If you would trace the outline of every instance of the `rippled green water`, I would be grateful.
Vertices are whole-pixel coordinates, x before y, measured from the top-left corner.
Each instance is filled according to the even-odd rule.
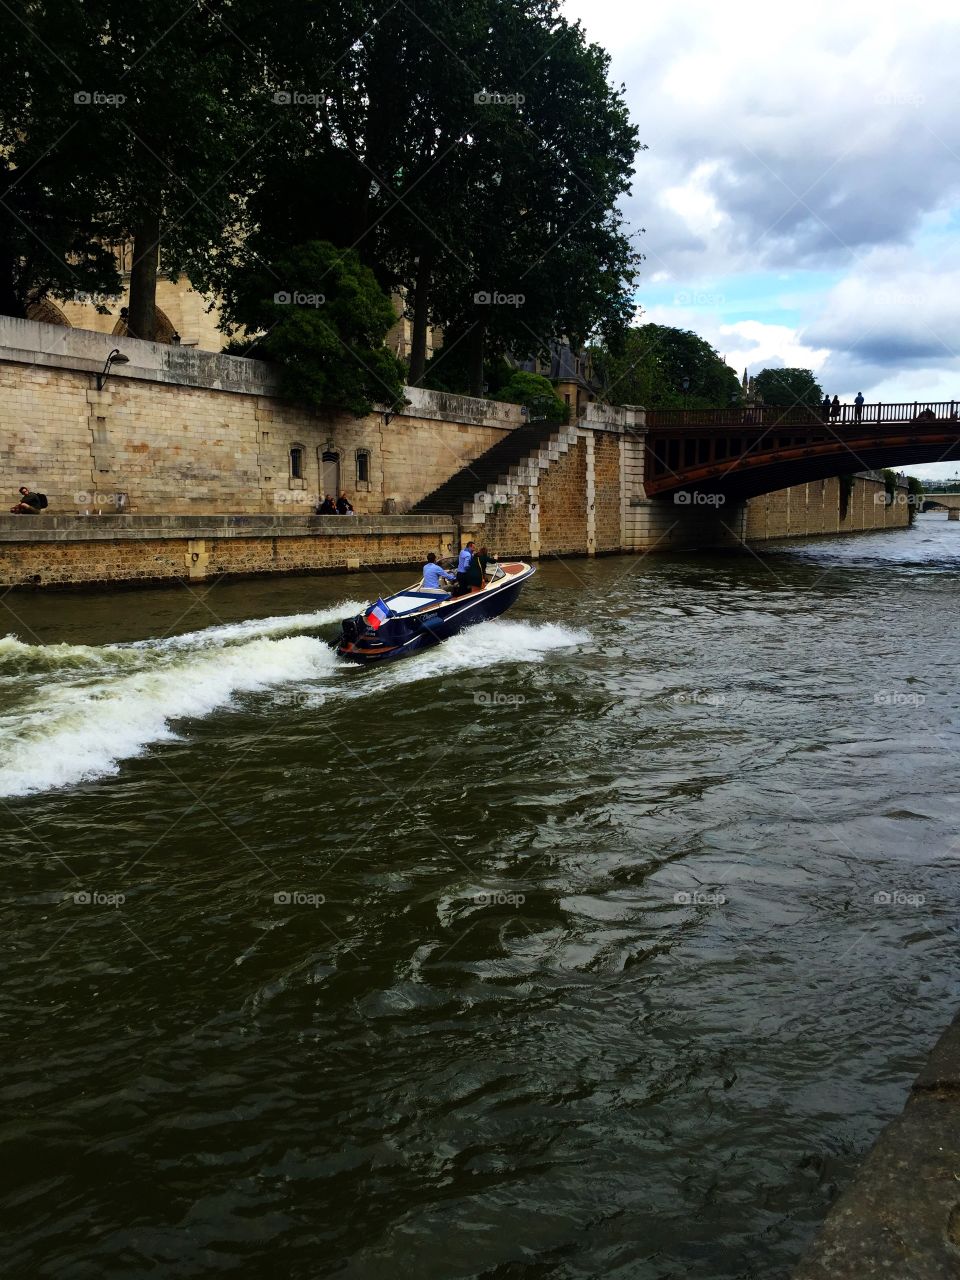
[[[915,530],[779,548],[758,558],[676,556],[545,565],[509,617],[381,673],[338,666],[322,639],[349,603],[403,585],[409,575],[310,579],[107,596],[5,596],[0,646],[0,779],[5,827],[3,1071],[4,1276],[86,1277],[625,1278],[786,1276],[840,1186],[845,1185],[958,1002],[957,793],[960,527],[930,515]]]

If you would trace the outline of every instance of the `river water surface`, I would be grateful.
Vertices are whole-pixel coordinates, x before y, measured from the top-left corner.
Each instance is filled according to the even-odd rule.
[[[0,792],[4,822],[3,1141],[4,1277],[243,1277],[552,1280],[785,1277],[883,1123],[901,1109],[909,1083],[957,1004],[960,525],[931,514],[911,530],[778,546],[754,556],[668,556],[545,564],[511,615],[383,672],[340,665],[327,645],[338,618],[411,576],[309,578],[118,594],[5,595],[0,644]]]

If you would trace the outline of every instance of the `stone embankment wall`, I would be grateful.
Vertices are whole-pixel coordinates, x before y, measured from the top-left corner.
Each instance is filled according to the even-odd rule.
[[[336,517],[105,517],[99,520],[80,517],[40,517],[44,527],[27,529],[25,518],[0,517],[0,585],[28,587],[137,584],[148,585],[209,580],[221,577],[245,577],[421,565],[427,550],[450,556],[459,548],[455,523],[441,517],[419,516]]]
[[[747,503],[745,536],[747,543],[772,539],[905,527],[909,524],[909,508],[906,491],[899,491],[889,505],[883,480],[857,476],[854,480],[845,518],[840,520],[840,480],[836,477],[796,486],[754,498]]]
[[[817,482],[735,505],[698,493],[648,500],[643,489],[644,411],[595,404],[476,497],[465,511],[445,517],[397,517],[521,423],[519,407],[408,387],[404,411],[369,415],[315,414],[280,399],[272,370],[256,361],[0,317],[0,480],[12,502],[21,483],[48,494],[50,515],[0,518],[0,586],[190,579],[420,563],[425,551],[455,549],[470,535],[497,554],[530,558],[738,546],[763,539],[903,526],[909,517],[905,500],[886,506],[881,480],[857,478],[844,521],[839,520],[839,481]],[[309,517],[319,493],[338,487],[350,493],[359,517]],[[129,357],[97,391],[96,376],[115,344]]]
[[[409,402],[399,414],[375,413],[359,419],[345,413],[316,414],[279,399],[274,370],[258,361],[0,317],[0,490],[14,495],[22,484],[45,493],[58,513],[208,514],[308,513],[324,491],[346,490],[359,514],[402,512],[493,445],[522,420],[519,407],[408,387]],[[129,360],[113,366],[101,392],[96,389],[96,377],[115,345]],[[292,450],[299,450],[302,475],[296,476]]]
[[[912,1087],[904,1112],[885,1128],[851,1184],[836,1201],[810,1251],[795,1273],[794,1280],[943,1280],[960,1274],[960,1025],[959,1015],[942,1035]]]

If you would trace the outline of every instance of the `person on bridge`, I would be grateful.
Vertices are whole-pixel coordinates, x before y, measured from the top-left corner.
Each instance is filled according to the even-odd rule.
[[[831,420],[835,422],[839,419],[841,412],[841,407],[839,399],[837,395],[835,395],[830,406],[830,414]]]
[[[829,419],[831,404],[829,396],[825,394],[821,407],[821,412],[824,423]]]
[[[862,392],[858,392],[854,402],[855,410],[855,421],[859,423],[862,419],[862,415],[864,402],[864,398]]]

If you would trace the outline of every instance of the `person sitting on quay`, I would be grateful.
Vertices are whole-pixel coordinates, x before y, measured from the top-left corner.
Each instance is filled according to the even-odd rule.
[[[39,514],[48,506],[46,496],[32,491],[22,485],[19,490],[20,500],[10,509],[13,514]]]
[[[345,492],[341,492],[336,504],[337,513],[342,515],[355,514],[353,505],[349,501]]]
[[[316,514],[321,515],[334,515],[338,514],[337,505],[332,496],[333,495],[325,495],[324,501],[316,507]]]
[[[426,555],[426,562],[423,566],[422,573],[422,589],[426,592],[446,596],[449,592],[440,585],[442,580],[452,585],[456,584],[456,578],[445,570],[438,564],[436,554],[431,552]]]

